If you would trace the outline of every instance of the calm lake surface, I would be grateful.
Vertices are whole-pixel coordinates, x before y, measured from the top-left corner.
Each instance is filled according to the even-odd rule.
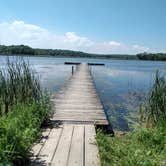
[[[92,67],[92,72],[98,93],[109,116],[114,129],[121,130],[131,130],[138,125],[137,120],[138,118],[139,106],[146,96],[153,84],[155,73],[156,70],[160,70],[162,75],[166,76],[166,62],[141,61],[131,60],[107,60],[99,59],[65,58],[36,57],[25,57],[23,58],[29,61],[29,62],[39,75],[43,88],[47,88],[50,92],[55,93],[62,87],[64,83],[71,75],[71,66],[67,65],[63,65],[65,61],[86,62],[96,62],[104,63],[106,66],[96,66]],[[0,56],[0,67],[5,69],[6,63],[6,56]],[[19,57],[10,57],[10,59],[15,59]]]

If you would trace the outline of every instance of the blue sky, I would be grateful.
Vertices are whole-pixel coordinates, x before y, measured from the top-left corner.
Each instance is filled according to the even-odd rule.
[[[0,0],[0,44],[27,44],[33,47],[71,49],[89,52],[106,53],[127,53],[131,54],[145,51],[149,52],[166,51],[166,0]]]

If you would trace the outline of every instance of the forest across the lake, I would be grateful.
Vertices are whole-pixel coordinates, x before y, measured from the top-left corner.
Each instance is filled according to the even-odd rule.
[[[151,60],[166,61],[166,53],[146,53],[146,52],[133,55],[125,54],[101,54],[89,53],[78,51],[69,50],[55,49],[48,49],[32,48],[28,46],[24,45],[12,45],[10,46],[0,45],[0,54],[3,55],[24,55],[43,56],[48,56],[57,57],[61,57],[84,58],[95,58],[114,59],[132,59],[137,60],[135,59],[142,60]]]

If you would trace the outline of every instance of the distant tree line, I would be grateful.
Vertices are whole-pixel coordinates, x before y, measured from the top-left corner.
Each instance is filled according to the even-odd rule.
[[[20,54],[26,54],[24,55],[30,54],[31,55],[35,55],[35,50],[28,46],[22,45],[14,45],[16,46],[12,45],[10,46],[0,45],[0,54],[11,55],[17,54],[15,55]]]
[[[137,54],[138,59],[142,60],[146,60],[161,61],[166,61],[166,53],[148,53],[144,52],[144,53]]]
[[[123,54],[125,55],[119,54],[95,54],[87,53],[79,51],[68,50],[54,49],[44,49],[32,48],[28,46],[24,45],[12,45],[10,46],[0,45],[0,55],[29,55],[42,56],[46,56],[63,57],[78,57],[85,58],[83,57],[94,58],[103,58],[120,59],[136,59],[138,58],[134,55],[129,55]]]

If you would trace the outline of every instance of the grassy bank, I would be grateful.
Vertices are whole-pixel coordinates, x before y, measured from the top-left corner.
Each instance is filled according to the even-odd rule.
[[[115,135],[115,137],[110,137],[110,135],[106,134],[99,130],[97,133],[97,139],[99,147],[100,155],[102,163],[102,166],[118,166],[116,165],[123,166],[161,166],[166,165],[166,107],[166,80],[157,73],[156,78],[154,85],[147,98],[147,101],[142,105],[140,113],[140,119],[141,123],[139,129],[136,129],[132,132],[120,134]]]
[[[13,62],[7,61],[7,67],[0,70],[0,165],[8,163],[18,165],[25,165],[26,162],[30,153],[30,149],[33,143],[38,137],[40,133],[40,129],[42,124],[46,122],[49,118],[50,112],[50,108],[49,95],[43,92],[40,86],[40,82],[34,71],[31,68],[28,63],[23,60],[17,60]]]
[[[153,129],[142,128],[133,132],[134,133],[129,133],[123,136],[118,136],[114,138],[109,136],[110,135],[105,134],[98,130],[97,139],[99,146],[100,155],[102,163],[102,166],[134,166],[132,165],[139,166],[157,166],[162,165],[162,166],[166,165],[166,133],[166,124],[165,126],[155,127],[157,128]]]

